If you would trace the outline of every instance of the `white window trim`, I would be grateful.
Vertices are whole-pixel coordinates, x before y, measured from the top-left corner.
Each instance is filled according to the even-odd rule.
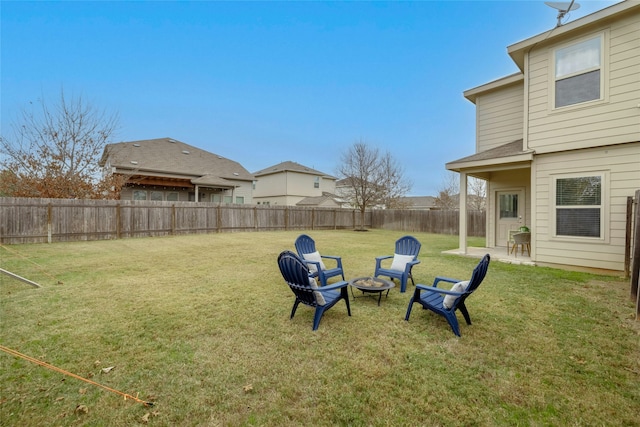
[[[609,201],[610,171],[584,171],[577,173],[571,173],[555,174],[550,176],[550,199],[549,203],[550,209],[550,222],[549,224],[551,239],[555,241],[578,242],[609,243],[610,239],[610,223],[609,217],[610,205]],[[556,225],[557,214],[556,195],[556,183],[558,179],[587,177],[590,176],[599,176],[601,179],[601,199],[600,208],[601,212],[600,237],[569,236],[557,234]]]
[[[557,46],[549,51],[549,79],[548,88],[549,92],[548,96],[549,102],[548,107],[550,112],[561,112],[573,110],[591,106],[595,104],[600,104],[608,102],[609,86],[609,29],[595,33],[588,35]],[[558,107],[555,106],[556,90],[556,54],[557,50],[566,48],[572,45],[580,43],[600,36],[601,47],[600,52],[601,56],[600,67],[600,98],[569,105]],[[594,71],[598,68],[594,68],[590,70],[584,70],[574,75],[578,75],[583,74],[589,71]],[[564,79],[573,75],[568,76],[563,76]]]

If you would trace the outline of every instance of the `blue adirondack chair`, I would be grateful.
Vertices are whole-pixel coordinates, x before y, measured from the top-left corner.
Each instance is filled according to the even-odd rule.
[[[460,292],[438,288],[437,286],[439,282],[458,283],[459,280],[443,277],[436,277],[432,286],[427,286],[418,284],[410,301],[406,313],[405,320],[408,321],[410,316],[413,304],[418,303],[425,308],[445,317],[452,329],[455,335],[460,336],[460,330],[458,320],[455,313],[457,309],[462,313],[466,321],[467,325],[471,325],[471,321],[467,308],[464,301],[476,290],[483,280],[487,272],[490,261],[490,255],[486,254],[475,268],[467,285],[462,285],[464,289]],[[450,302],[445,301],[446,295],[450,296]],[[450,305],[448,309],[446,305]]]
[[[306,262],[310,272],[310,276],[319,279],[321,286],[327,286],[329,278],[336,276],[341,276],[344,282],[344,275],[341,257],[337,256],[321,255],[316,248],[315,241],[309,236],[305,234],[301,234],[295,241],[295,247],[299,257]],[[328,268],[324,265],[323,259],[330,259],[335,261],[336,266]]]
[[[284,251],[278,257],[278,264],[283,277],[286,282],[295,295],[295,299],[291,313],[290,320],[294,317],[297,308],[300,303],[315,308],[313,327],[313,331],[317,330],[321,319],[324,313],[336,304],[339,300],[344,300],[347,308],[348,315],[351,316],[349,298],[347,290],[348,282],[341,281],[334,284],[322,287],[315,286],[315,278],[309,277],[309,271],[306,264],[297,255],[290,251]]]
[[[391,279],[398,279],[400,282],[400,292],[405,292],[408,279],[410,278],[415,287],[415,282],[413,281],[412,270],[413,266],[421,263],[417,258],[421,248],[421,244],[414,236],[404,236],[396,241],[394,255],[376,257],[376,265],[374,277],[385,276]],[[382,267],[382,261],[393,258],[391,265],[387,268]]]

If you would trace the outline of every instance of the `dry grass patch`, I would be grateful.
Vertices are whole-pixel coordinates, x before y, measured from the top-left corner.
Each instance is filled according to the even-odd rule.
[[[44,285],[37,290],[0,275],[0,343],[113,388],[157,402],[151,409],[2,353],[0,413],[8,425],[133,425],[147,421],[148,425],[494,425],[636,425],[640,408],[640,328],[632,318],[627,283],[614,278],[492,262],[486,280],[468,302],[474,326],[461,325],[462,338],[456,338],[444,320],[430,312],[414,309],[410,322],[403,321],[412,286],[402,295],[396,286],[378,307],[376,298],[359,298],[352,302],[352,317],[348,317],[343,302],[326,313],[317,332],[311,332],[313,311],[301,306],[293,320],[289,320],[293,296],[277,270],[276,257],[283,249],[291,249],[298,232],[263,232],[18,246],[0,250],[3,267]],[[376,256],[392,254],[398,232],[376,230],[363,233],[348,231],[311,231],[321,253],[342,256],[347,278],[372,275]],[[414,270],[417,282],[430,284],[436,274],[467,279],[477,260],[441,255],[440,251],[457,246],[457,237],[415,233],[423,245],[420,264]],[[99,374],[103,366],[116,366],[109,374]],[[74,412],[77,405],[85,405],[89,412]]]

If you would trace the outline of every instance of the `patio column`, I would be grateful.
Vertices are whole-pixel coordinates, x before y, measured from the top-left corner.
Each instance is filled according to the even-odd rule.
[[[467,183],[467,174],[463,172],[460,172],[459,197],[459,248],[463,254],[467,253]]]
[[[195,185],[195,202],[198,202],[199,200],[199,186],[197,185]]]

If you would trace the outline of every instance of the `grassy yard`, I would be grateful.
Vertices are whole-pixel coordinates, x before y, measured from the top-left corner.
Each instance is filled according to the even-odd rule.
[[[403,319],[413,288],[402,294],[396,286],[378,307],[374,298],[359,298],[351,302],[352,317],[348,317],[342,301],[325,314],[316,333],[311,331],[313,311],[302,305],[293,320],[288,319],[294,297],[277,270],[276,257],[283,250],[292,248],[298,232],[260,232],[0,247],[1,267],[44,285],[40,290],[0,275],[0,341],[2,345],[121,391],[156,403],[151,408],[0,351],[0,424],[16,426],[71,425],[241,426],[324,425],[377,426],[419,425],[640,426],[640,322],[634,321],[628,282],[612,277],[492,262],[483,285],[467,301],[473,325],[468,327],[460,315],[462,338],[456,338],[443,318],[415,306],[409,323]],[[399,232],[376,230],[365,232],[343,231],[311,231],[321,253],[342,256],[347,278],[373,274],[376,256],[391,254]],[[422,243],[421,264],[414,268],[416,282],[430,284],[436,274],[467,279],[478,260],[441,255],[440,251],[457,247],[457,237],[414,233]],[[482,246],[481,238],[470,242]]]

